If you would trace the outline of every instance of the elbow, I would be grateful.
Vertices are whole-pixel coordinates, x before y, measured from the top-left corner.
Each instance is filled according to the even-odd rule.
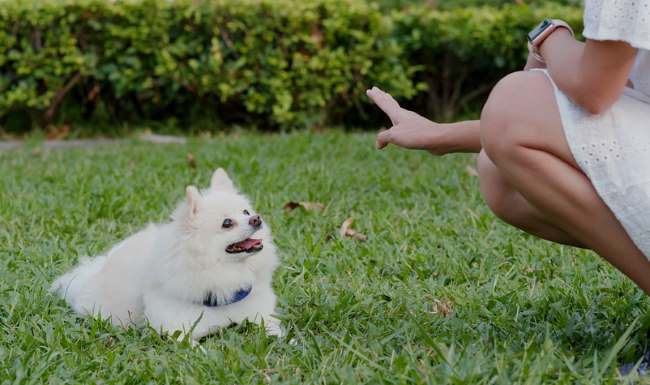
[[[601,83],[595,82],[591,80],[579,79],[572,85],[570,95],[575,103],[581,107],[587,112],[593,115],[598,115],[603,113],[610,109],[620,97],[623,92],[623,86],[619,87],[605,86]]]
[[[575,96],[574,101],[586,111],[593,115],[598,115],[603,113],[610,109],[616,101],[616,99],[605,97],[596,93],[580,93]]]
[[[614,101],[610,101],[599,98],[588,98],[588,99],[579,104],[588,112],[593,115],[598,115],[607,111],[614,103]]]

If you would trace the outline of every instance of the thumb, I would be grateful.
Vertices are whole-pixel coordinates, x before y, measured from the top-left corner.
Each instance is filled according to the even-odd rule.
[[[378,149],[382,149],[386,147],[389,143],[392,143],[392,128],[390,129],[384,130],[380,132],[377,136],[376,141],[376,148]]]

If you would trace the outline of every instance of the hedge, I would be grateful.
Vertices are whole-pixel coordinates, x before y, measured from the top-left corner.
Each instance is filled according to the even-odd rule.
[[[527,54],[526,35],[542,18],[551,17],[565,19],[579,34],[582,30],[582,12],[580,8],[552,5],[543,7],[510,6],[498,8],[468,8],[442,12],[430,11],[420,7],[394,14],[395,33],[404,52],[404,62],[420,65],[421,69],[410,78],[415,83],[425,83],[411,104],[439,120],[447,121],[466,110],[476,112],[495,83],[506,74],[521,69],[525,63]]]
[[[580,29],[581,9],[567,6],[474,8],[439,11],[423,5],[386,13],[370,2],[358,0],[179,0],[145,0],[140,2],[93,0],[27,1],[3,3],[0,9],[0,123],[6,128],[16,121],[30,121],[21,128],[60,122],[158,120],[173,117],[184,125],[202,117],[227,124],[240,123],[273,128],[311,127],[329,124],[368,125],[376,115],[364,96],[365,88],[374,84],[384,88],[416,108],[427,109],[435,118],[447,120],[477,105],[498,77],[521,66],[525,57],[524,35],[541,17],[560,16]]]

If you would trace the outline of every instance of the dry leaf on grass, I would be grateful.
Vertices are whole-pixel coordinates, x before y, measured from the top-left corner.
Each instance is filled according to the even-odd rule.
[[[469,176],[476,177],[479,175],[477,171],[473,166],[467,164],[466,171]]]
[[[193,154],[188,152],[186,157],[189,167],[194,169],[197,168],[197,163],[195,158]]]
[[[453,309],[452,305],[450,301],[446,299],[441,300],[437,299],[433,299],[433,306],[432,313],[435,314],[439,314],[443,316],[443,317],[447,317],[451,315],[453,313]]]
[[[297,208],[301,208],[307,211],[320,211],[324,210],[325,206],[324,204],[317,202],[297,202],[291,201],[286,203],[283,207],[286,211],[291,211]]]
[[[352,238],[356,240],[363,241],[367,240],[367,236],[352,229],[351,226],[353,222],[353,218],[348,218],[342,224],[339,231],[339,235],[343,238],[347,237]]]
[[[272,383],[272,376],[275,372],[275,369],[265,368],[261,371],[264,377],[265,382],[268,383]]]

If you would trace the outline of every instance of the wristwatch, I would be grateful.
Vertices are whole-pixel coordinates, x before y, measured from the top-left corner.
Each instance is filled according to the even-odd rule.
[[[574,37],[574,33],[570,26],[564,21],[557,19],[544,19],[541,23],[532,30],[528,35],[528,46],[529,50],[538,61],[545,62],[539,52],[539,48],[541,45],[550,34],[558,28],[566,28]]]

